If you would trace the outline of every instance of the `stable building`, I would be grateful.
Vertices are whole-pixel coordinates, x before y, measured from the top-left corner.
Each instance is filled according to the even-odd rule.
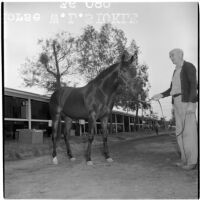
[[[11,138],[16,140],[19,129],[30,129],[43,130],[45,136],[50,136],[51,132],[51,125],[52,123],[49,112],[49,103],[50,97],[33,93],[18,90],[9,88],[4,88],[4,103],[3,108],[4,116],[4,138],[7,139]],[[112,114],[112,133],[125,132],[135,132],[135,126],[141,128],[145,124],[144,118],[140,117],[136,125],[136,119],[133,114],[129,114],[125,112],[114,110]],[[72,131],[71,134],[78,135],[82,135],[88,133],[88,122],[83,120],[79,120],[77,121],[73,121]],[[97,123],[98,135],[101,131],[100,121],[98,119]],[[152,126],[155,120],[145,119],[146,121],[150,121],[149,126]],[[64,121],[62,124],[62,132],[64,127]],[[110,126],[110,120],[109,123]]]

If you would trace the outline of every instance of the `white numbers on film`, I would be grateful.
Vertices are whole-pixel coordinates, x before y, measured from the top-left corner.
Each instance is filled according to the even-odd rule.
[[[110,8],[110,4],[111,6],[110,2],[85,2],[86,9],[87,8],[98,8],[96,9],[105,8]]]
[[[64,9],[69,8],[76,8],[76,2],[62,2],[60,6],[60,8]]]
[[[111,3],[109,2],[85,2],[85,7],[91,9],[91,8],[95,8],[99,9],[102,8],[110,8]],[[70,8],[74,8],[72,9],[76,8],[76,3],[78,2],[63,2],[60,4],[60,8],[65,9]]]

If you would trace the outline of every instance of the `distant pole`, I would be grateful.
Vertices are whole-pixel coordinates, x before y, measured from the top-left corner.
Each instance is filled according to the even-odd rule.
[[[139,111],[139,100],[140,102],[141,100],[141,96],[142,95],[138,94],[138,101],[139,99],[138,103],[137,112],[137,121],[138,125],[140,124],[139,119],[138,113]],[[142,118],[142,120],[143,120],[143,119]],[[139,127],[140,127],[141,126],[139,126]]]
[[[29,129],[33,128],[31,126],[31,114],[32,116],[31,111],[31,100],[32,99],[28,98],[28,129]]]

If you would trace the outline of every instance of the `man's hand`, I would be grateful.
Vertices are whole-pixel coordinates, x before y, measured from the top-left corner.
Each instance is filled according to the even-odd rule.
[[[188,114],[195,113],[195,108],[194,104],[189,102],[187,106],[186,113]]]
[[[151,97],[153,98],[150,99],[157,101],[164,96],[161,94],[157,94]]]

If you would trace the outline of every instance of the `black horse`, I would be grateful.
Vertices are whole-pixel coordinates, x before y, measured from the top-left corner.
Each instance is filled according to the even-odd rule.
[[[64,118],[65,122],[64,140],[65,140],[67,151],[70,160],[75,160],[72,154],[69,142],[69,135],[71,128],[72,123],[72,119],[84,119],[88,120],[89,126],[88,141],[88,145],[86,155],[86,160],[88,165],[92,165],[91,156],[91,147],[94,137],[97,132],[96,120],[100,118],[102,129],[103,143],[105,159],[109,162],[113,162],[112,158],[110,157],[107,143],[107,139],[108,133],[107,128],[108,120],[111,114],[114,103],[115,98],[119,87],[124,83],[130,87],[132,81],[136,75],[136,67],[132,64],[135,59],[133,55],[129,61],[125,61],[125,56],[123,55],[120,62],[112,65],[100,73],[96,78],[89,82],[86,86],[78,88],[69,87],[65,87],[61,88],[53,93],[50,100],[50,112],[52,119],[52,130],[53,152],[53,160],[54,164],[58,163],[56,155],[56,143],[59,138],[59,135],[61,123],[61,117]]]

